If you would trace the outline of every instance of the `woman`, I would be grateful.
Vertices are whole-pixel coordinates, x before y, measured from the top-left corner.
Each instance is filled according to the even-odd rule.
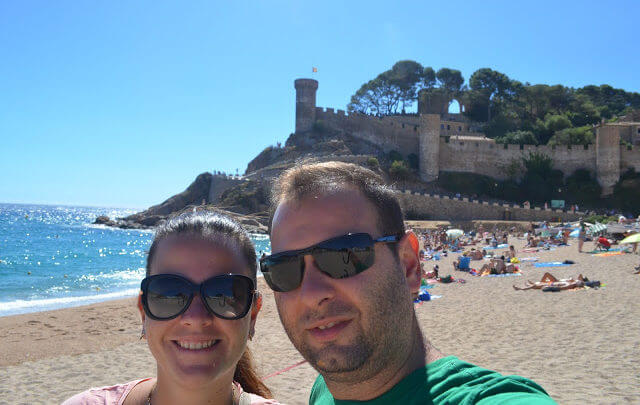
[[[147,258],[146,277],[142,282],[138,305],[142,320],[142,337],[147,340],[149,348],[157,363],[157,377],[133,381],[125,384],[88,390],[69,399],[64,404],[92,404],[97,403],[125,405],[150,404],[276,404],[274,400],[265,400],[272,395],[269,390],[258,378],[253,368],[246,340],[253,337],[256,318],[261,306],[261,297],[255,288],[257,264],[254,247],[247,233],[237,223],[226,217],[208,213],[187,213],[172,219],[158,229]]]

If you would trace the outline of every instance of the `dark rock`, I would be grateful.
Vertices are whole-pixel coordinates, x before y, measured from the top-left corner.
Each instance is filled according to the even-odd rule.
[[[210,173],[203,173],[198,175],[194,182],[190,184],[186,190],[178,194],[171,197],[162,203],[151,207],[144,211],[129,216],[123,219],[139,222],[144,218],[152,216],[165,216],[180,210],[189,205],[200,205],[208,199],[211,182],[213,175]]]

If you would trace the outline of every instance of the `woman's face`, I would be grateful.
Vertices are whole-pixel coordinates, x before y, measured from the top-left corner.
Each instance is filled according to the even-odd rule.
[[[207,311],[199,295],[196,295],[187,310],[176,318],[165,321],[154,320],[146,317],[139,299],[139,306],[149,347],[157,362],[159,378],[170,378],[186,386],[196,387],[212,383],[217,379],[225,376],[232,380],[236,365],[245,349],[249,332],[254,326],[260,303],[255,302],[247,316],[237,320],[227,320],[216,317]],[[151,268],[151,275],[160,274],[176,274],[184,277],[197,284],[217,275],[231,273],[253,277],[240,252],[234,252],[207,241],[182,237],[171,237],[159,242]]]

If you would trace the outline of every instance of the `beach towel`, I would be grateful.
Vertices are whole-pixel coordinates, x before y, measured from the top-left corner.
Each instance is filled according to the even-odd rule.
[[[602,250],[594,250],[586,252],[586,253],[593,254],[597,254],[613,252],[621,252],[625,249],[619,248],[612,248],[614,249]]]
[[[609,251],[608,252],[598,253],[599,254],[594,254],[594,256],[601,257],[607,257],[619,255],[625,254],[626,253],[621,251],[617,251],[613,252]]]
[[[485,276],[488,277],[505,277],[516,276],[520,276],[523,274],[519,273],[506,273],[504,274],[492,274]]]
[[[530,253],[533,252],[537,252],[540,250],[537,248],[525,248],[527,249],[522,249],[522,252],[526,252]]]
[[[534,267],[556,267],[569,266],[573,264],[574,263],[567,263],[556,261],[554,262],[548,262],[534,263]]]
[[[486,246],[481,249],[488,250],[492,250],[508,248],[510,246],[507,244],[501,244],[499,245],[495,246],[497,247],[487,246]]]
[[[537,257],[526,257],[519,260],[522,262],[536,262],[540,259]]]

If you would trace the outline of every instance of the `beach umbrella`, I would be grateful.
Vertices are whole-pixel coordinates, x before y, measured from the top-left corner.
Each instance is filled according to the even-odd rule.
[[[458,238],[464,235],[464,231],[459,229],[450,229],[446,231],[447,238],[453,240]]]
[[[621,244],[640,243],[640,233],[636,233],[636,234],[628,236],[619,243]]]
[[[592,234],[597,234],[606,231],[607,227],[605,224],[599,223],[596,222],[596,223],[590,226],[588,232]]]
[[[579,236],[580,229],[579,228],[575,228],[569,235],[569,237],[574,238],[578,238]]]

